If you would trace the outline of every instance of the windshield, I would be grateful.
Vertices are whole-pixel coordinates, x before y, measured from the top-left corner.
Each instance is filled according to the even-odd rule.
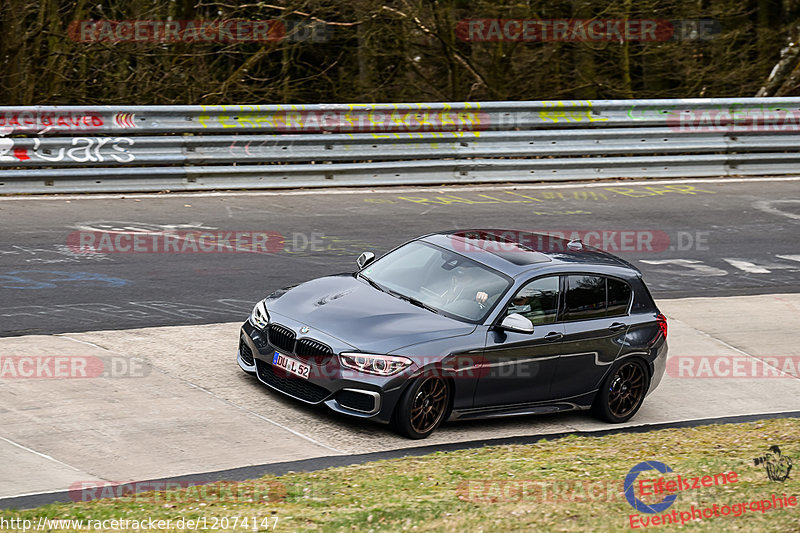
[[[408,298],[434,311],[472,322],[482,322],[510,285],[510,280],[501,274],[477,262],[463,256],[420,241],[414,241],[403,246],[386,255],[360,273],[381,287],[398,296]]]

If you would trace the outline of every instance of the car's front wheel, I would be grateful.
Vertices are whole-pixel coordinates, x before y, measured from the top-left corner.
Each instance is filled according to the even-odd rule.
[[[599,390],[592,406],[593,413],[600,419],[613,423],[620,423],[629,420],[638,410],[642,404],[649,386],[649,378],[647,370],[643,362],[637,359],[630,359],[623,362],[612,371],[604,381]]]
[[[442,422],[449,405],[450,390],[446,381],[438,376],[429,376],[416,379],[403,394],[394,413],[393,425],[396,430],[403,435],[413,439],[422,439],[428,437]]]

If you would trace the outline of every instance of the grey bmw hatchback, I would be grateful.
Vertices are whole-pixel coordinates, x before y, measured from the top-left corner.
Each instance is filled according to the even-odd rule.
[[[377,259],[368,251],[358,257],[356,272],[323,277],[273,292],[257,303],[240,331],[238,365],[271,389],[308,404],[322,404],[339,413],[391,424],[399,433],[414,439],[426,438],[445,420],[587,410],[613,424],[629,420],[662,379],[667,359],[667,322],[655,304],[637,268],[618,257],[582,243],[524,231],[483,229],[434,233],[409,241]]]

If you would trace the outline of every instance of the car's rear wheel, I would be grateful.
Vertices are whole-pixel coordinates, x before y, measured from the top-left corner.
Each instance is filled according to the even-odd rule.
[[[642,404],[649,386],[649,378],[647,370],[643,362],[637,359],[628,359],[617,366],[604,381],[595,399],[592,409],[597,417],[608,422],[617,423],[625,422],[635,415]]]
[[[449,405],[450,390],[446,381],[438,376],[429,376],[416,379],[403,394],[394,413],[393,425],[396,430],[403,435],[413,439],[423,439],[430,435],[442,422]]]

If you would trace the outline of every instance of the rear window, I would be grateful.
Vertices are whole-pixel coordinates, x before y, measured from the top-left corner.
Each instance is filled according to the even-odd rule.
[[[626,315],[631,296],[631,287],[624,281],[603,276],[591,275],[568,275],[567,280],[565,307],[565,320],[569,321],[599,318],[610,316]]]
[[[613,316],[626,315],[631,295],[631,288],[626,282],[612,278],[607,278],[607,316]]]
[[[636,313],[649,312],[654,312],[658,309],[648,288],[641,278],[639,278],[636,287],[633,305],[632,306],[632,312]]]
[[[606,313],[606,295],[605,278],[601,276],[577,275],[571,275],[567,277],[566,306],[565,320],[570,321],[604,317]]]

